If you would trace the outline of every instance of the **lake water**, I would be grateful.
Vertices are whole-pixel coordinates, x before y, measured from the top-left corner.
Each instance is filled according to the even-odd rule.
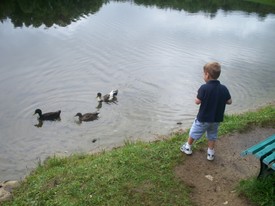
[[[209,61],[219,61],[223,67],[220,81],[229,88],[234,103],[225,109],[228,114],[243,112],[275,100],[275,14],[269,14],[262,18],[258,14],[239,11],[226,12],[219,8],[214,17],[204,12],[190,13],[183,10],[161,9],[155,6],[136,5],[132,2],[110,2],[102,5],[96,13],[86,15],[64,27],[56,25],[49,27],[43,25],[37,28],[33,26],[15,27],[11,20],[7,19],[0,24],[0,96],[1,100],[0,109],[0,181],[22,178],[42,160],[55,153],[68,154],[78,152],[99,151],[122,145],[125,141],[138,139],[148,141],[155,140],[160,135],[167,135],[176,130],[189,128],[198,111],[198,106],[193,103],[198,88],[203,83],[202,66]],[[61,121],[43,123],[42,127],[36,127],[37,119],[33,114],[38,107],[44,112],[61,110]],[[104,104],[97,110],[96,92],[108,93],[113,89],[119,89],[117,104]],[[93,112],[99,110],[100,118],[96,121],[79,124],[74,116],[78,112]],[[179,126],[176,122],[183,122]]]

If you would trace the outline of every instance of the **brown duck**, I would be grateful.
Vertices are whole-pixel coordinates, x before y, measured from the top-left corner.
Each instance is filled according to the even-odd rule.
[[[78,113],[74,116],[76,117],[77,116],[79,117],[79,121],[81,122],[84,121],[88,122],[86,121],[92,121],[98,119],[98,116],[99,112],[94,112],[92,113],[84,113],[86,114]]]

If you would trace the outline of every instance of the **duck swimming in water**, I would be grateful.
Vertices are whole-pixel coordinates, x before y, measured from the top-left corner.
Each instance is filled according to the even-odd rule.
[[[116,97],[118,94],[118,90],[112,90],[110,93],[103,96],[102,95],[101,93],[97,93],[97,97],[96,97],[99,103],[100,102],[111,102],[116,101]]]
[[[54,112],[50,112],[42,114],[42,113],[41,109],[36,109],[33,115],[38,114],[39,116],[38,115],[38,120],[42,121],[45,120],[49,120],[53,121],[56,120],[60,120],[60,116],[61,110]]]
[[[80,122],[85,121],[92,121],[98,119],[98,116],[99,112],[95,112],[93,113],[84,113],[86,114],[78,113],[74,116],[76,117],[77,115],[79,118],[79,120]]]

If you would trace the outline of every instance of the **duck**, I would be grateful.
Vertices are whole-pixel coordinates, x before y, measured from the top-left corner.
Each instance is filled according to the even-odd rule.
[[[52,121],[56,120],[60,120],[60,118],[61,110],[55,111],[57,112],[50,112],[42,114],[42,110],[40,109],[36,109],[33,115],[38,114],[39,116],[38,115],[38,120],[42,121],[44,120],[48,120]]]
[[[116,97],[118,94],[118,90],[112,90],[110,93],[103,96],[102,95],[99,91],[97,94],[97,97],[96,97],[99,103],[100,102],[109,102],[116,101]]]
[[[92,121],[98,119],[98,116],[99,112],[87,113],[83,114],[79,112],[75,115],[75,117],[77,116],[79,117],[79,121],[81,122],[84,121],[88,122],[86,121]]]

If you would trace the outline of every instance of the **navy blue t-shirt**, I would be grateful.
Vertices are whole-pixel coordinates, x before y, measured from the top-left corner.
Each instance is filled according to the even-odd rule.
[[[231,100],[231,96],[227,88],[223,85],[217,80],[210,80],[205,84],[200,87],[198,91],[197,98],[201,100],[201,103],[197,117],[198,121],[203,122],[222,122],[223,120],[226,103],[230,98]]]

